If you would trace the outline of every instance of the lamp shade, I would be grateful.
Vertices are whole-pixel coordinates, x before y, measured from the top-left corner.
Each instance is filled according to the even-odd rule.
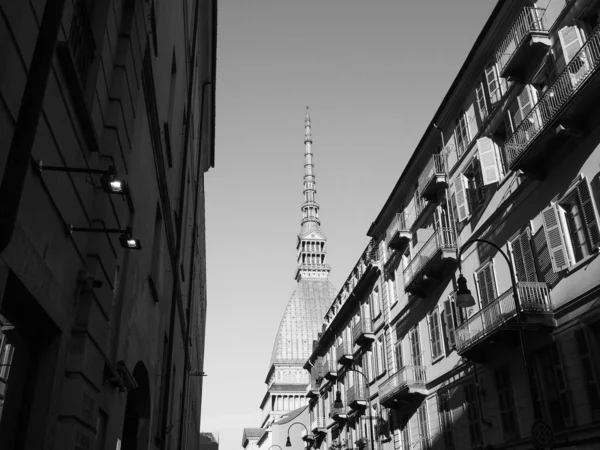
[[[291,441],[289,436],[288,434],[285,446],[287,447],[291,447],[292,446]]]
[[[338,389],[338,391],[336,391],[336,398],[334,402],[333,407],[337,409],[340,409],[344,407],[341,397],[341,393]]]
[[[467,286],[467,282],[464,276],[461,273],[457,281],[458,287],[456,294],[456,306],[463,308],[471,307],[475,305],[475,300]]]

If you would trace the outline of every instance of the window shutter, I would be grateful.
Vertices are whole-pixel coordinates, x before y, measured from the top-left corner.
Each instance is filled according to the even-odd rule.
[[[500,173],[498,165],[498,161],[496,155],[496,145],[489,137],[484,137],[477,140],[478,153],[481,166],[481,170],[483,178],[483,184],[486,185],[498,182],[500,179]]]
[[[565,64],[569,63],[577,53],[583,45],[583,40],[581,34],[581,32],[577,26],[566,26],[558,31],[559,38],[565,60]]]
[[[485,120],[488,114],[487,100],[483,83],[479,83],[476,88],[476,99],[481,120]]]
[[[485,266],[477,273],[476,277],[479,288],[480,296],[481,301],[483,306],[485,306],[492,302],[496,297],[496,290],[492,267],[493,269],[491,262]]]
[[[454,316],[452,308],[452,304],[450,300],[446,300],[444,303],[444,314],[446,326],[446,337],[448,344],[449,350],[453,350],[456,346],[455,330],[456,328],[454,321]]]
[[[455,134],[453,130],[453,133],[445,144],[446,144],[443,150],[444,155],[446,159],[447,170],[450,170],[456,163],[458,159],[458,156],[456,148]]]
[[[591,196],[587,179],[583,178],[577,186],[577,192],[582,210],[583,216],[592,248],[598,248],[600,245],[600,232],[598,224],[598,216],[594,202]]]
[[[485,68],[485,76],[489,94],[491,104],[493,105],[501,99],[501,95],[496,66],[492,65]]]
[[[467,117],[469,134],[469,138],[472,140],[477,135],[478,131],[478,125],[475,113],[475,104],[471,104],[471,105],[467,111]]]
[[[563,234],[561,228],[559,214],[556,206],[553,202],[550,206],[542,211],[543,225],[553,270],[557,273],[569,267],[569,263],[568,259],[566,246]]]
[[[527,229],[510,242],[514,264],[516,269],[516,277],[518,281],[524,281],[533,282],[537,281],[537,272],[534,258],[530,242],[530,230]]]
[[[404,365],[402,351],[402,342],[401,340],[396,343],[395,348],[396,369],[396,370],[400,370]]]
[[[464,176],[460,173],[454,181],[453,186],[453,190],[455,194],[458,219],[461,222],[468,219],[470,214],[469,206],[466,193]]]

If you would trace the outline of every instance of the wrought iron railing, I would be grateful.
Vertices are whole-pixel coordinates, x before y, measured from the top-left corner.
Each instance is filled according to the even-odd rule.
[[[361,381],[348,388],[347,393],[347,402],[349,406],[352,402],[359,401],[366,401],[368,397],[367,388],[366,390],[365,384]]]
[[[427,164],[425,168],[419,177],[418,181],[419,191],[423,192],[425,188],[430,181],[432,177],[446,174],[446,161],[443,155],[439,154],[434,154],[430,159]]]
[[[426,384],[426,368],[423,366],[405,366],[400,369],[379,386],[379,391],[380,401],[384,402],[392,398],[404,389],[414,387],[424,389]]]
[[[453,230],[450,228],[444,227],[434,231],[432,235],[411,260],[403,272],[404,281],[404,285],[408,286],[415,278],[428,264],[436,255],[439,251],[446,250],[456,250],[456,243]]]
[[[485,336],[508,320],[516,316],[516,312],[513,291],[512,287],[500,295],[495,300],[473,315],[457,328],[456,333],[456,338],[457,350],[460,351]],[[535,312],[540,313],[552,311],[552,306],[549,289],[546,283],[542,282],[517,282],[517,288],[522,312]]]
[[[406,217],[403,211],[395,214],[395,216],[391,223],[386,232],[386,242],[390,241],[396,232],[401,231],[408,231]]]
[[[360,317],[359,321],[354,325],[352,329],[353,337],[353,342],[356,343],[358,339],[361,335],[369,333],[373,333],[373,324],[371,318]]]
[[[543,129],[553,121],[564,106],[581,88],[586,80],[596,73],[600,63],[600,29],[597,29],[568,64],[555,81],[541,96],[538,101],[525,117],[515,131],[503,145],[509,168],[516,159],[526,151],[529,145],[540,133]]]
[[[498,63],[498,69],[500,73],[510,61],[515,52],[519,47],[526,36],[535,31],[548,31],[545,19],[545,14],[546,10],[542,8],[532,7],[524,7],[523,10],[516,20],[500,46],[496,52],[496,59]]]
[[[85,86],[90,66],[93,60],[96,49],[96,45],[92,29],[90,18],[90,10],[93,5],[91,0],[77,0],[75,4],[75,9],[72,20],[68,38],[69,46],[75,62],[82,86]]]

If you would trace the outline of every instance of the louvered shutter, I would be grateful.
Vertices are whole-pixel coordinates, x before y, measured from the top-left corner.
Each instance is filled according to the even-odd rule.
[[[483,184],[486,185],[498,182],[500,179],[500,173],[498,165],[496,144],[488,137],[477,139],[477,144],[479,159],[481,166],[481,170],[483,178]]]
[[[491,65],[485,69],[485,76],[489,94],[490,100],[492,105],[500,100],[501,96],[500,87],[499,83],[496,69],[495,65]]]
[[[521,93],[517,97],[519,107],[520,115],[520,120],[519,122],[523,120],[531,110],[534,104],[534,99],[532,93],[531,87],[528,85],[526,85]],[[517,126],[519,124],[514,124]]]
[[[469,206],[466,191],[466,183],[463,175],[460,173],[454,181],[453,186],[453,192],[455,193],[457,214],[458,216],[458,221],[462,221],[467,220],[470,214]]]
[[[600,246],[600,232],[598,224],[598,214],[593,200],[591,196],[590,189],[586,178],[584,178],[577,186],[577,192],[581,206],[584,220],[587,230],[589,240],[592,248],[596,248]]]
[[[479,83],[476,88],[476,96],[477,104],[481,120],[485,120],[488,114],[487,100],[486,98],[485,91],[483,83]]]
[[[565,61],[565,65],[569,63],[577,53],[583,45],[583,41],[582,37],[581,32],[577,26],[566,26],[558,31],[558,34],[562,49]]]
[[[400,370],[404,366],[402,350],[402,342],[400,341],[396,343],[395,348],[395,350],[396,370]]]
[[[568,256],[564,236],[561,228],[559,214],[556,206],[553,202],[550,206],[542,211],[543,225],[553,270],[557,273],[569,267]]]
[[[524,281],[533,282],[537,281],[537,273],[534,256],[532,250],[530,240],[531,237],[529,228],[527,229],[510,242],[512,250],[512,254],[516,270],[516,276],[518,281]]]
[[[495,284],[492,267],[494,266],[490,263],[485,266],[477,273],[476,277],[479,288],[480,295],[483,306],[486,306],[496,298],[496,291]]]
[[[466,113],[468,130],[469,130],[469,139],[473,139],[477,135],[478,131],[478,125],[475,113],[475,104],[471,104],[469,108]],[[467,145],[469,144],[464,144]]]
[[[445,329],[446,333],[446,337],[448,344],[449,350],[453,350],[456,346],[456,342],[455,331],[456,327],[454,321],[454,316],[452,308],[452,304],[450,300],[446,300],[444,303],[444,316],[446,325]]]
[[[455,133],[453,132],[446,144],[443,150],[443,152],[445,155],[447,167],[447,170],[450,170],[456,163],[458,159],[458,155],[456,150]]]

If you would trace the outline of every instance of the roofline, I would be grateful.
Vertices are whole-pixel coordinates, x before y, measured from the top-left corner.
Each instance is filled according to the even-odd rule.
[[[436,123],[450,101],[453,94],[471,63],[477,50],[482,44],[495,20],[501,10],[505,4],[505,0],[498,0],[498,2],[477,38],[453,82],[447,92],[420,140],[411,156],[398,180],[374,222],[370,226],[367,232],[367,236],[372,237],[376,237],[375,233],[378,223],[385,214],[392,203],[396,193],[404,182],[408,175],[409,171],[416,159],[422,146],[423,146],[429,135],[430,130],[435,127]]]

